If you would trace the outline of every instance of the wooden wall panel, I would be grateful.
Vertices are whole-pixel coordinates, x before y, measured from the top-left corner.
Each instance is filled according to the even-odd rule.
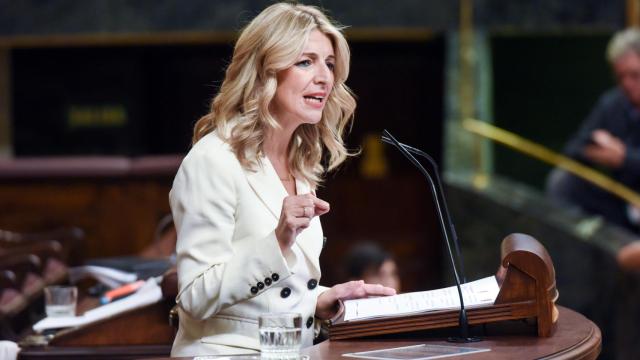
[[[323,231],[328,240],[321,256],[322,284],[328,286],[348,280],[344,275],[345,255],[355,243],[366,241],[375,242],[392,254],[398,265],[403,291],[427,290],[439,286],[441,282],[441,267],[442,241],[433,203],[426,180],[420,174],[392,176],[385,179],[373,180],[337,176],[335,180],[328,181],[325,187],[318,191],[318,196],[331,204],[331,211],[322,217]]]
[[[86,240],[84,252],[86,258],[133,254],[138,252],[152,242],[156,225],[159,219],[170,211],[168,201],[168,195],[173,175],[143,178],[129,177],[101,179],[97,178],[85,179],[64,179],[30,181],[10,180],[0,180],[0,203],[2,207],[0,214],[0,229],[25,232],[43,231],[63,226],[78,226],[86,232]]]

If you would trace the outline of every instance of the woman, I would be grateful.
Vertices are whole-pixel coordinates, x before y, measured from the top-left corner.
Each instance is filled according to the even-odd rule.
[[[192,148],[178,171],[170,195],[170,202],[178,233],[177,260],[179,287],[178,297],[180,324],[171,356],[248,353],[259,349],[257,316],[267,312],[299,312],[303,317],[302,346],[312,345],[315,318],[327,319],[337,314],[340,299],[394,294],[393,289],[357,281],[337,285],[329,289],[318,286],[320,277],[319,260],[323,239],[319,217],[329,211],[329,204],[314,195],[324,170],[321,164],[325,148],[329,171],[339,165],[348,155],[341,138],[344,129],[353,116],[355,102],[345,84],[349,68],[349,49],[341,32],[317,8],[283,3],[269,6],[241,32],[219,93],[214,99],[210,113],[196,123]]]

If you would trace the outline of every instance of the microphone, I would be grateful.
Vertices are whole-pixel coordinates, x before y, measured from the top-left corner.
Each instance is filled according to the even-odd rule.
[[[382,140],[394,146],[413,164],[420,170],[427,179],[429,183],[431,192],[435,202],[438,218],[440,225],[441,234],[446,243],[453,271],[460,303],[459,323],[460,329],[460,337],[449,337],[447,341],[451,342],[464,343],[481,341],[479,338],[469,336],[468,321],[461,288],[460,283],[460,278],[458,274],[456,263],[453,254],[445,222],[448,220],[450,226],[449,229],[453,228],[448,212],[446,219],[442,209],[446,209],[446,203],[443,207],[440,200],[444,203],[444,196],[438,192],[438,188],[432,177],[429,173],[422,165],[409,151],[406,146],[398,141],[385,129],[383,132]],[[433,160],[424,152],[425,157],[431,163],[432,167],[437,169]],[[440,191],[443,191],[439,183],[438,183]]]
[[[431,167],[430,172],[435,178],[435,184],[439,190],[435,196],[438,196],[439,200],[443,207],[445,217],[445,221],[447,224],[452,237],[457,260],[456,265],[460,268],[461,282],[463,284],[467,282],[464,267],[464,259],[460,248],[459,240],[451,219],[450,213],[448,210],[447,204],[444,198],[444,192],[442,187],[437,164],[430,155],[421,150],[402,143],[397,143],[409,152],[416,155],[420,156],[426,160]],[[390,138],[384,135],[380,138],[384,142],[391,145],[396,145]],[[434,179],[430,179],[431,182]]]

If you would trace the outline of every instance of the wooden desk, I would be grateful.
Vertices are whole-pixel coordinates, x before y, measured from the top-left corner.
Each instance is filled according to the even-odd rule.
[[[512,359],[524,360],[529,359],[571,359],[590,360],[598,358],[601,348],[601,334],[599,328],[592,322],[578,313],[566,308],[558,307],[560,314],[557,330],[552,337],[537,337],[535,327],[529,326],[528,334],[504,335],[487,335],[482,342],[461,345],[459,346],[482,348],[490,348],[492,351],[455,357],[450,357],[446,359],[477,360]],[[371,339],[326,341],[301,351],[301,355],[307,355],[310,359],[333,360],[346,360],[341,354],[421,344],[448,345],[457,345],[448,342],[443,338],[412,335],[410,340],[404,339],[377,338]],[[190,356],[179,358],[154,358],[163,360],[192,359]],[[494,331],[488,327],[487,332]]]
[[[502,335],[489,335],[481,342],[462,345],[467,347],[490,348],[490,352],[480,353],[458,357],[463,360],[508,359],[578,359],[587,360],[596,359],[601,349],[601,334],[598,327],[583,316],[567,308],[559,307],[560,315],[556,332],[551,338],[537,337],[534,327],[530,327],[530,334]],[[101,346],[88,347],[84,346],[61,346],[25,349],[19,359],[81,359],[116,358],[121,359],[134,358],[177,359],[193,359],[189,357],[181,358],[169,358],[170,344],[160,345]],[[395,339],[383,338],[352,340],[327,341],[303,350],[302,354],[314,359],[328,360],[335,359],[345,360],[342,354],[347,353],[421,344],[453,345],[440,338],[413,335],[411,339]],[[132,332],[143,328],[132,326]],[[488,333],[493,332],[492,328],[487,328]]]
[[[537,336],[534,331],[531,335],[489,335],[480,342],[462,345],[461,346],[481,348],[491,348],[490,352],[479,353],[457,357],[451,357],[450,359],[458,358],[466,360],[523,359],[596,359],[601,349],[601,334],[599,328],[592,322],[580,314],[567,308],[558,307],[560,314],[556,331],[553,336],[546,338]],[[309,355],[311,359],[320,359],[327,360],[336,359],[344,360],[341,354],[412,345],[423,344],[454,345],[441,338],[423,338],[414,337],[414,339],[372,339],[327,341],[301,351],[305,355]]]

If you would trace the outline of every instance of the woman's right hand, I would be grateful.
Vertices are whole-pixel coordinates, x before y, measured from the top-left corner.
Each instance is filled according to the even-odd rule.
[[[292,195],[285,197],[279,221],[275,231],[276,237],[283,252],[291,247],[295,242],[297,235],[303,230],[308,227],[312,218],[327,213],[330,209],[329,203],[320,199],[309,193],[302,195]]]

